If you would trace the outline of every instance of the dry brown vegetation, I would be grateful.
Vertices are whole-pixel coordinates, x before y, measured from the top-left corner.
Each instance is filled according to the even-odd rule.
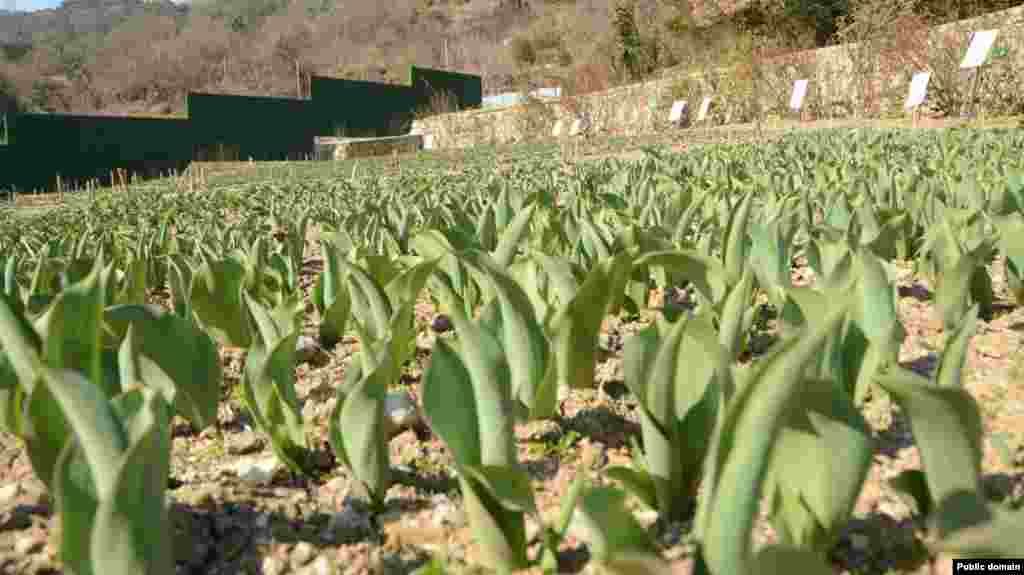
[[[33,37],[32,49],[6,50],[0,61],[0,94],[13,94],[21,108],[46,112],[161,114],[183,113],[187,91],[306,97],[311,74],[386,82],[407,82],[410,64],[458,70],[482,76],[485,93],[558,84],[570,95],[585,94],[643,78],[672,66],[705,71],[745,63],[745,69],[787,53],[832,42],[882,38],[870,47],[891,50],[897,31],[911,24],[914,28],[1010,6],[1011,0],[948,2],[944,0],[905,0],[893,3],[876,0],[574,0],[438,0],[361,2],[337,0],[209,0],[176,17],[156,10],[134,14],[105,34],[52,34]],[[866,68],[884,65],[865,60]]]
[[[208,0],[180,17],[152,11],[133,15],[106,34],[52,34],[35,37],[30,50],[6,50],[0,61],[0,94],[14,94],[22,108],[38,112],[183,113],[188,91],[307,97],[309,77],[314,74],[387,82],[406,82],[409,64],[455,69],[483,76],[485,93],[555,84],[562,85],[568,95],[584,94],[648,76],[667,67],[680,66],[701,70],[767,61],[776,56],[833,42],[877,37],[900,38],[895,32],[911,22],[917,27],[1007,7],[1011,0],[951,2],[944,0],[906,0],[894,3],[875,0],[454,0],[382,1],[308,0]],[[878,5],[900,7],[879,11]],[[879,17],[900,14],[899,20]]]

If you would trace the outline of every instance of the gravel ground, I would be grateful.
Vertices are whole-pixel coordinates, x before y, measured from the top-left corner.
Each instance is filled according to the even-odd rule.
[[[292,477],[275,462],[265,439],[253,431],[235,393],[241,360],[240,350],[224,349],[225,385],[218,426],[198,434],[176,419],[173,430],[172,481],[168,492],[178,573],[408,573],[429,560],[432,555],[444,551],[451,568],[472,569],[476,552],[460,504],[447,449],[421,425],[398,434],[391,442],[391,458],[398,480],[388,493],[386,512],[372,517],[345,471],[335,464],[326,443],[326,419],[334,404],[334,390],[359,344],[348,339],[329,352],[317,348],[310,338],[296,376],[305,418],[311,425],[323,473],[315,480]],[[625,323],[610,317],[603,328],[604,357],[597,372],[595,389],[571,392],[560,420],[526,424],[517,429],[521,459],[533,478],[539,507],[550,521],[583,460],[592,461],[596,478],[604,468],[629,461],[629,437],[640,432],[634,403],[622,384],[621,350],[623,340],[641,327],[642,322]],[[921,466],[908,425],[897,407],[882,396],[871,399],[865,408],[877,445],[874,464],[849,524],[831,554],[837,573],[928,573],[930,568],[921,537],[919,518],[884,481],[905,469]],[[986,488],[994,499],[1024,500],[1024,378],[1019,360],[1024,311],[1008,306],[1000,265],[993,265],[993,277],[999,299],[995,316],[982,323],[969,348],[966,386],[982,407],[986,432],[984,467]],[[35,478],[22,448],[11,436],[0,436],[0,571],[7,573],[59,573],[55,544],[59,526],[42,484]],[[908,335],[900,361],[925,374],[934,367],[941,332],[933,313],[928,286],[907,270],[899,281],[899,310]],[[421,331],[420,352],[395,389],[417,401],[417,383],[428,361],[434,310],[424,301],[417,309]],[[689,525],[656,525],[659,547],[680,573],[689,572]],[[563,547],[561,568],[572,573],[586,567],[587,547],[570,537]],[[306,265],[306,289],[320,262],[315,256]],[[762,523],[755,536],[761,541],[772,541],[771,528]],[[641,523],[653,525],[654,514],[637,510]],[[795,281],[803,281],[811,272],[795,269]]]
[[[241,350],[222,349],[225,378],[218,426],[197,434],[179,419],[173,426],[172,480],[167,493],[178,574],[407,573],[442,554],[453,571],[475,572],[477,550],[460,509],[460,496],[446,448],[420,424],[397,434],[391,442],[391,462],[397,476],[382,514],[371,515],[346,471],[335,463],[327,443],[327,417],[333,407],[335,390],[359,345],[351,338],[328,351],[314,345],[313,307],[308,303],[301,364],[296,367],[297,387],[323,473],[316,479],[294,478],[277,464],[265,439],[254,432],[237,396]],[[536,498],[545,520],[550,522],[583,461],[593,461],[592,477],[604,481],[600,470],[628,462],[630,437],[640,431],[634,402],[622,384],[622,342],[644,324],[607,318],[602,334],[604,352],[593,390],[573,391],[565,402],[562,418],[518,427],[520,457],[533,478]],[[906,418],[884,395],[876,395],[864,407],[876,444],[874,463],[851,520],[830,554],[836,573],[930,573],[933,568],[923,545],[921,521],[885,481],[903,470],[921,467]],[[992,499],[1024,502],[1024,367],[1021,357],[1024,311],[1009,302],[1000,261],[991,268],[997,299],[995,315],[979,322],[979,330],[971,342],[965,372],[966,387],[980,404],[986,430],[984,461],[985,487]],[[59,526],[42,483],[35,478],[21,445],[11,436],[0,434],[0,573],[59,573],[56,548]],[[935,319],[929,285],[903,265],[897,305],[907,334],[900,361],[925,375],[934,368],[941,343],[941,323]],[[656,525],[654,515],[636,508],[637,518],[656,532],[659,548],[677,573],[692,571],[690,524]],[[420,351],[392,391],[418,402],[418,382],[428,363],[435,312],[426,300],[417,307]],[[570,536],[561,549],[560,569],[568,573],[591,569],[586,545]],[[302,275],[307,298],[313,277],[323,266],[313,241]],[[773,540],[771,528],[762,521],[755,536],[760,543]],[[805,282],[811,271],[797,267],[793,279]],[[154,293],[154,302],[166,301],[167,294]],[[540,551],[536,538],[531,553]]]

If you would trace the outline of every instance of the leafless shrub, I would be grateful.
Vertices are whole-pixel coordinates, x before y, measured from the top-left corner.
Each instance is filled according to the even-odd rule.
[[[535,98],[527,95],[524,102],[516,108],[516,112],[513,119],[515,130],[523,141],[533,141],[550,133],[556,117],[555,112],[547,105]]]
[[[420,119],[459,111],[458,98],[450,91],[446,90],[432,91],[427,102],[415,111],[414,115],[416,119]]]
[[[453,68],[483,75],[486,94],[514,88],[517,75],[535,80],[550,74],[560,75],[565,92],[580,95],[618,85],[630,79],[615,27],[614,3],[603,0],[502,2],[497,6],[490,0],[468,0],[457,7],[473,17],[457,19],[450,3],[395,0],[338,1],[332,10],[311,10],[311,1],[271,2],[220,0],[209,9],[194,9],[183,26],[172,18],[147,13],[131,17],[108,34],[68,39],[35,37],[33,50],[13,61],[1,62],[2,71],[25,101],[36,108],[82,112],[133,110],[183,111],[188,90],[254,95],[307,96],[309,76],[316,74],[390,82],[406,82],[409,64]],[[637,44],[635,70],[642,78],[669,66],[697,74],[701,88],[721,96],[716,111],[742,116],[756,115],[755,92],[773,103],[776,90],[787,103],[792,70],[775,79],[771,50],[786,54],[813,45],[814,33],[805,24],[785,19],[784,0],[759,0],[735,12],[729,2],[645,0],[629,0]],[[952,62],[962,56],[962,37],[947,56],[942,40],[920,37],[924,25],[1010,6],[1014,0],[976,0],[941,3],[951,10],[910,20],[900,10],[913,0],[851,0],[854,10],[845,22],[845,41],[868,37],[870,46],[857,54],[856,97],[851,99],[859,113],[876,113],[900,91],[876,78],[917,69],[933,70],[929,101],[943,109],[955,109],[970,95]],[[1019,90],[996,89],[996,81],[1017,85],[1016,69],[995,63],[984,72],[978,91],[989,106],[1012,111]],[[809,107],[835,105],[807,95]],[[729,7],[729,12],[711,13],[715,6]],[[758,50],[752,50],[752,37],[758,37]]]
[[[878,115],[882,109],[882,101],[892,96],[883,82],[894,74],[904,76],[906,72],[898,65],[919,50],[927,34],[923,18],[914,12],[919,0],[857,0],[851,4],[849,13],[840,18],[836,37],[838,41],[844,44],[844,51],[850,62],[850,69],[839,71],[833,81],[841,86],[845,86],[844,78],[848,78],[856,101],[850,103],[856,115]]]
[[[613,72],[610,66],[605,62],[598,61],[581,64],[571,67],[561,84],[563,96],[578,96],[607,90],[613,86]]]

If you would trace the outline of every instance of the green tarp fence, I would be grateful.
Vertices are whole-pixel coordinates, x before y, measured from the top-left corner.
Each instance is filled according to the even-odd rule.
[[[401,135],[409,131],[416,104],[416,95],[412,87],[364,81],[329,78],[314,76],[311,81],[311,97],[323,133],[317,135],[328,136],[361,137],[377,137]]]
[[[184,119],[170,119],[51,114],[19,114],[10,128],[10,143],[2,165],[0,187],[14,186],[20,190],[48,189],[54,186],[58,173],[65,185],[72,186],[90,179],[96,179],[109,184],[111,170],[122,169],[142,177],[150,177],[185,168],[191,159],[191,141],[188,131],[189,122]]]
[[[313,138],[319,134],[314,120],[312,103],[308,100],[288,98],[256,97],[189,93],[187,102],[194,157],[199,160],[242,160],[275,161],[304,159],[313,153]]]
[[[121,169],[142,177],[161,175],[172,170],[183,170],[192,160],[297,160],[312,156],[315,136],[373,137],[406,134],[415,115],[430,109],[433,96],[440,94],[450,95],[459,110],[481,106],[483,85],[479,76],[415,67],[410,68],[410,85],[400,85],[314,76],[311,81],[311,99],[242,96],[190,93],[187,99],[188,118],[169,119],[61,114],[8,114],[9,145],[0,147],[0,191],[11,187],[23,191],[54,188],[58,173],[67,188],[94,178],[109,185],[111,170]]]
[[[7,172],[13,164],[13,147],[4,145],[0,145],[0,168],[2,168],[3,172]],[[8,174],[4,173],[0,173],[0,197],[7,193],[14,184],[13,183],[8,183]]]
[[[462,110],[480,107],[482,103],[482,78],[478,76],[440,70],[422,68],[411,66],[411,83],[417,99],[418,107],[429,107],[433,96],[447,94],[454,98],[457,109]]]

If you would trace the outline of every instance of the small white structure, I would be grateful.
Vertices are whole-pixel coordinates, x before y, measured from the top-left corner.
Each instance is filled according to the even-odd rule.
[[[970,44],[963,60],[960,65],[960,69],[965,69],[976,68],[984,64],[998,34],[998,30],[986,30],[982,31],[976,31],[972,35]]]
[[[557,138],[561,136],[564,125],[563,120],[559,119],[555,124],[552,131],[552,136]]]
[[[697,121],[703,121],[706,119],[709,108],[712,98],[709,96],[705,96],[703,99],[700,107],[698,113]]]
[[[543,98],[556,99],[561,97],[561,86],[555,87],[539,88],[530,92],[530,95],[539,98]]]
[[[808,79],[800,79],[795,81],[789,107],[795,111],[799,111],[802,107],[803,101],[807,91],[808,83]]]
[[[669,123],[674,124],[685,126],[689,124],[689,110],[687,101],[681,101],[681,100],[673,103],[669,116]]]
[[[904,106],[905,109],[912,109],[921,105],[924,101],[926,97],[927,88],[930,78],[930,72],[925,71],[914,74],[912,78],[909,94]]]

